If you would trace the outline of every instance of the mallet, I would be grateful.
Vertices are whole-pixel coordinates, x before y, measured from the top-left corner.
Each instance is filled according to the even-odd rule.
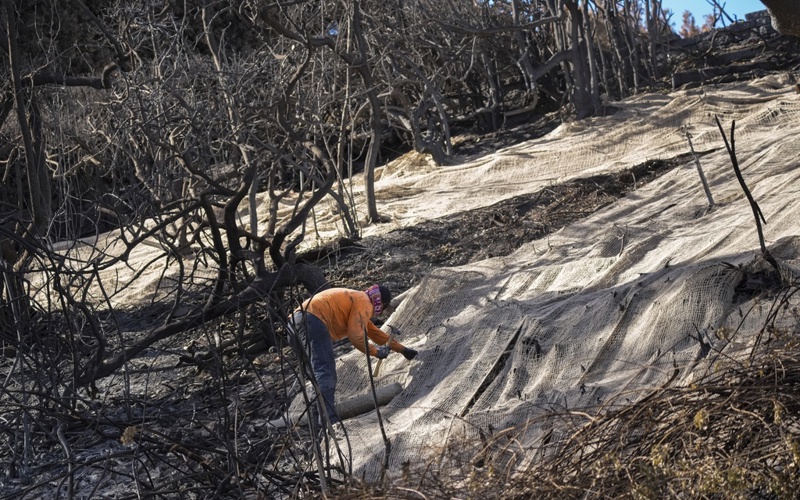
[[[390,324],[389,327],[391,332],[387,341],[386,346],[390,346],[391,342],[393,341],[395,337],[400,335],[400,331]],[[383,359],[378,359],[373,372],[373,377],[377,377],[379,373],[381,365],[382,365]]]

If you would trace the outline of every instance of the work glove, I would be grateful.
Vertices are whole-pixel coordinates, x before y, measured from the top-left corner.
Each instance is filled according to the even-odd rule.
[[[415,358],[417,356],[418,352],[417,350],[406,347],[402,350],[402,354],[407,360],[411,360]]]
[[[384,359],[387,358],[390,352],[390,349],[388,345],[383,345],[385,346],[380,346],[376,348],[376,358],[380,359]]]

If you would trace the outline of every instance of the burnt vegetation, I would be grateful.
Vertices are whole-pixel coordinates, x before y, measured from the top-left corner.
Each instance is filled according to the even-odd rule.
[[[658,1],[519,0],[463,2],[372,0],[306,2],[232,1],[0,0],[0,64],[5,75],[0,100],[0,454],[3,464],[0,497],[114,495],[118,498],[242,498],[316,491],[325,475],[335,488],[331,463],[308,472],[299,465],[307,459],[296,442],[271,437],[258,423],[275,416],[293,391],[288,382],[299,364],[282,354],[284,318],[300,297],[331,285],[362,286],[365,280],[383,280],[402,292],[433,266],[454,265],[506,253],[608,203],[672,164],[649,164],[615,177],[576,181],[466,216],[475,226],[442,219],[392,235],[380,242],[360,240],[360,227],[385,220],[374,192],[375,168],[400,153],[414,150],[445,166],[483,149],[470,139],[454,145],[454,136],[512,141],[546,132],[538,117],[567,121],[614,111],[606,103],[645,91],[668,88],[676,60],[670,57],[671,18]],[[336,250],[297,255],[312,209],[323,199],[336,203],[344,235]],[[151,301],[133,308],[120,301],[145,274],[157,277],[143,292]],[[356,208],[343,180],[358,175],[365,179],[366,203]],[[417,245],[418,254],[374,264],[393,244]],[[148,257],[126,276],[107,272],[144,253]],[[167,377],[169,390],[150,392],[148,383]]]

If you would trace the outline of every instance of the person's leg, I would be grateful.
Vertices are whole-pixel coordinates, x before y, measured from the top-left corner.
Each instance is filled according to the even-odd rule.
[[[340,421],[335,411],[335,390],[337,382],[337,378],[332,340],[325,324],[311,313],[296,313],[293,318],[297,330],[300,334],[298,339],[304,352],[310,354],[311,367],[325,405],[331,424]]]

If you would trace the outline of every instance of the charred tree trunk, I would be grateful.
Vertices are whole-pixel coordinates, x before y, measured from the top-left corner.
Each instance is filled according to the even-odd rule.
[[[581,43],[581,38],[580,34],[582,25],[582,15],[577,3],[570,0],[565,0],[564,4],[569,11],[570,35],[570,40],[572,55],[571,63],[574,82],[573,83],[572,98],[576,113],[579,119],[592,115],[595,113],[591,95],[589,91],[589,83],[591,79],[587,65],[587,58],[585,52],[587,49],[585,45]]]
[[[530,101],[526,105],[531,109],[535,109],[538,102],[538,95],[537,84],[534,78],[535,70],[530,55],[530,49],[527,37],[527,32],[522,30],[517,30],[514,35],[520,55],[518,64],[525,81],[527,94]],[[512,0],[512,18],[514,25],[520,25],[520,20],[521,0]]]
[[[618,28],[620,22],[613,2],[606,2],[605,12],[606,24],[606,28],[612,49],[613,64],[619,92],[619,97],[623,97],[629,95],[629,89],[627,75],[630,75],[630,61],[624,55],[622,51],[623,42],[619,39],[625,37],[624,31],[622,34]]]
[[[583,23],[581,27],[586,44],[587,61],[590,79],[588,88],[595,113],[599,112],[602,107],[599,88],[600,74],[597,58],[597,52],[595,44],[588,0],[584,0],[583,6],[583,10],[581,14]]]
[[[45,161],[43,138],[41,132],[41,125],[35,100],[34,91],[23,84],[19,60],[20,55],[17,43],[17,19],[14,6],[10,0],[3,0],[3,14],[6,24],[8,55],[18,123],[22,137],[25,154],[25,163],[27,195],[27,204],[35,237],[44,237],[52,218],[51,193],[51,176]]]
[[[637,29],[635,17],[632,10],[634,7],[631,0],[624,0],[622,24],[623,22],[625,36],[624,38],[627,48],[628,56],[630,64],[630,73],[633,83],[633,92],[638,93],[641,87],[639,71],[640,66],[639,53],[637,45],[636,31]]]
[[[353,4],[352,25],[357,43],[359,56],[355,63],[354,68],[361,78],[365,88],[370,110],[370,119],[369,123],[370,133],[370,140],[364,167],[365,192],[367,207],[367,219],[372,222],[379,222],[380,218],[375,197],[374,185],[375,181],[375,172],[380,148],[381,134],[381,108],[373,80],[369,62],[368,45],[363,32],[363,23],[360,0],[355,0]]]

